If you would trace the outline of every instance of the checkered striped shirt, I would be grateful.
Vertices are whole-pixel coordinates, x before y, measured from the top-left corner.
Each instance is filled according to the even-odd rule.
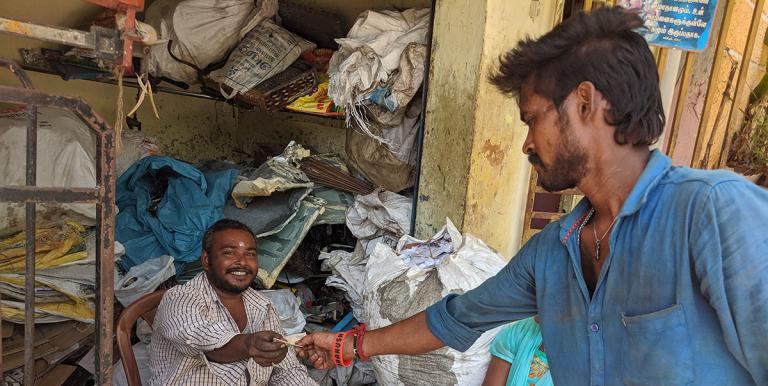
[[[251,385],[301,386],[308,385],[317,385],[307,374],[306,368],[298,361],[292,348],[282,362],[272,367],[261,367],[250,358],[230,363],[218,363],[208,360],[205,353],[226,345],[232,338],[241,333],[235,321],[220,300],[203,272],[187,283],[168,290],[159,305],[154,323],[151,345],[152,385],[226,385],[230,386]],[[249,288],[242,293],[248,321],[243,333],[252,333],[269,330],[283,334],[276,312],[268,298]]]

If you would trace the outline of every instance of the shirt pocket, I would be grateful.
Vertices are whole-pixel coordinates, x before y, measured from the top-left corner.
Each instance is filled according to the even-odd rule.
[[[647,385],[653,384],[674,386],[691,384],[695,379],[693,367],[693,355],[690,338],[682,308],[679,304],[668,308],[646,314],[631,316],[622,312],[621,318],[624,329],[624,341],[622,345],[622,379],[624,384],[632,386]]]

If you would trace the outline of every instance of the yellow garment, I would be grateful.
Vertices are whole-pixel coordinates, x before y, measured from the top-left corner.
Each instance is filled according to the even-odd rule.
[[[85,227],[77,222],[67,222],[60,227],[35,229],[35,269],[38,270],[56,267],[86,259],[88,254],[85,248]],[[66,301],[43,302],[35,301],[35,316],[40,322],[54,321],[60,317],[86,322],[93,322],[95,315],[94,307],[91,299],[86,299],[84,293],[75,285],[70,286],[55,280],[36,277],[36,288],[48,287],[70,299]],[[25,285],[24,279],[26,235],[24,231],[0,241],[0,282],[23,290]],[[17,323],[24,323],[24,301],[12,301],[5,298],[0,305],[3,319]]]
[[[84,249],[85,229],[82,225],[76,222],[67,222],[60,228],[53,228],[37,229],[35,237],[35,269],[51,268],[83,259],[88,256],[85,251],[73,251],[74,248]],[[0,241],[0,272],[23,272],[25,265],[25,245],[26,235],[24,231]]]

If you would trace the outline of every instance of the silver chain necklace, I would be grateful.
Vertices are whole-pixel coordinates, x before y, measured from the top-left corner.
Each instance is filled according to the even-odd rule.
[[[596,224],[597,223],[593,223],[593,234],[595,238],[595,260],[599,261],[600,257],[600,244],[608,234],[612,228],[615,224],[619,216],[617,214],[609,226],[600,238],[597,237]],[[595,209],[593,206],[590,211],[584,220],[579,227],[578,238],[579,246],[581,233],[584,227],[589,221],[595,213]]]

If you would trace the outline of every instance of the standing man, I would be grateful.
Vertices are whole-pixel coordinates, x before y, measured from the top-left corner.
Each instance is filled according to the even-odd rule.
[[[619,8],[602,8],[591,13],[573,16],[537,40],[526,39],[505,55],[491,81],[505,94],[515,96],[528,133],[523,148],[539,175],[540,185],[552,192],[577,186],[587,196],[572,213],[549,225],[529,241],[502,271],[474,290],[461,295],[449,295],[425,311],[392,326],[341,339],[329,334],[313,334],[300,342],[308,347],[301,353],[321,368],[348,361],[353,356],[425,353],[446,345],[465,351],[484,332],[504,323],[538,314],[555,385],[768,385],[768,192],[732,173],[673,167],[670,159],[657,150],[648,150],[663,132],[664,120],[655,62],[643,37],[634,31],[644,25],[639,16]]]
[[[237,221],[224,219],[213,224],[204,235],[201,259],[204,271],[185,284],[168,290],[159,305],[155,320],[151,345],[152,385],[265,385],[294,386],[317,385],[307,374],[305,367],[298,362],[293,351],[274,339],[282,339],[278,316],[270,300],[249,287],[258,273],[258,260],[255,237],[247,226]]]

